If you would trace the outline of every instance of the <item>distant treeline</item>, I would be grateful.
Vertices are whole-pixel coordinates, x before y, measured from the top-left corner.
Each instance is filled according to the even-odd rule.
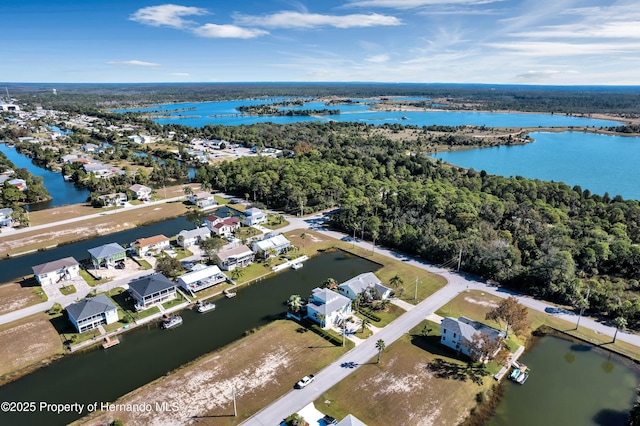
[[[339,229],[438,264],[455,265],[460,254],[462,270],[550,300],[577,305],[590,293],[588,301],[591,312],[608,318],[625,317],[634,328],[640,324],[640,203],[617,196],[591,194],[587,189],[519,177],[506,178],[446,165],[420,154],[408,155],[403,142],[380,137],[367,137],[365,125],[359,135],[328,133],[301,142],[298,131],[303,127],[281,126],[277,136],[295,155],[291,158],[277,159],[249,157],[197,170],[196,179],[220,189],[296,214],[302,205],[305,213],[340,205],[339,212],[332,216],[332,225]]]
[[[633,87],[565,87],[543,86],[404,84],[358,83],[212,83],[168,84],[6,84],[12,96],[32,105],[69,110],[80,107],[111,108],[147,105],[159,103],[212,101],[218,100],[281,97],[318,97],[331,96],[347,98],[367,98],[381,96],[387,97],[396,96],[434,98],[445,101],[438,108],[530,111],[574,114],[611,113],[637,115],[640,108],[640,89]],[[57,95],[52,94],[55,87]]]

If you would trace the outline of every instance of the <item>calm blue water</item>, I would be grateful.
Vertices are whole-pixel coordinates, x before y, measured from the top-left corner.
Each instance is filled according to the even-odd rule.
[[[579,185],[584,189],[588,189],[593,193],[603,195],[606,191],[611,196],[620,195],[627,199],[640,200],[640,167],[640,137],[611,136],[577,132],[552,133],[544,132],[531,133],[536,142],[523,145],[482,148],[434,154],[431,156],[455,165],[504,176],[520,176],[544,180],[564,182],[570,186]]]
[[[228,125],[233,126],[269,122],[284,124],[325,120],[329,119],[341,122],[360,122],[377,125],[398,123],[405,125],[427,126],[436,124],[452,126],[465,125],[473,125],[493,127],[592,127],[613,126],[621,124],[614,121],[559,115],[445,111],[425,111],[407,112],[370,110],[366,104],[348,104],[328,106],[321,102],[315,101],[304,106],[291,109],[341,109],[342,115],[321,118],[300,116],[291,117],[269,116],[241,116],[237,108],[243,105],[264,105],[281,101],[285,98],[269,98],[269,99],[169,104],[156,105],[146,108],[119,110],[117,112],[135,111],[139,112],[164,111],[172,117],[154,119],[158,124],[178,124],[194,127],[202,127],[208,124]]]
[[[89,191],[85,188],[76,187],[73,182],[68,182],[63,179],[62,174],[58,173],[39,167],[32,163],[31,159],[17,152],[15,148],[11,148],[4,144],[0,144],[0,152],[4,153],[18,168],[27,168],[33,175],[43,177],[43,184],[51,195],[53,199],[47,202],[28,205],[31,211],[41,210],[64,205],[82,203],[86,201],[89,195]]]

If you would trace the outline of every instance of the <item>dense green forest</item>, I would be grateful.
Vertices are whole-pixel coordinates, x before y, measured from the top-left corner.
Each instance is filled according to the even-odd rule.
[[[6,84],[12,96],[18,97],[31,106],[40,105],[44,107],[68,110],[85,110],[89,106],[100,108],[147,105],[158,103],[185,102],[196,102],[235,99],[279,97],[317,97],[328,96],[364,98],[379,96],[408,96],[438,99],[440,108],[531,111],[561,113],[614,113],[637,117],[640,104],[638,87],[576,86],[569,87],[555,86],[431,84],[333,83],[221,83],[155,84]],[[58,95],[52,94],[55,88]]]
[[[451,264],[462,253],[461,269],[514,288],[555,301],[575,305],[580,304],[590,290],[589,305],[594,313],[612,317],[624,316],[633,327],[640,321],[640,300],[637,296],[640,264],[640,203],[608,195],[600,196],[578,187],[517,177],[506,178],[450,166],[406,150],[401,141],[361,136],[340,137],[331,132],[308,141],[299,141],[300,125],[281,126],[281,132],[290,136],[281,138],[295,155],[286,159],[246,158],[199,169],[196,179],[223,190],[294,213],[303,208],[306,213],[334,206],[341,207],[330,222],[334,227],[439,264]]]

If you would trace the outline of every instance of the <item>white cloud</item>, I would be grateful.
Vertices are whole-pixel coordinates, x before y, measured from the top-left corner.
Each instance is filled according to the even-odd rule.
[[[480,5],[494,3],[503,1],[505,0],[354,0],[349,3],[348,6],[363,7],[394,8],[397,9],[410,9],[428,6],[455,5]]]
[[[186,28],[193,24],[193,21],[186,20],[182,18],[183,16],[204,15],[208,13],[206,9],[195,7],[182,6],[173,4],[164,4],[164,5],[145,7],[140,9],[130,16],[129,20],[152,26],[166,26],[179,29]]]
[[[128,61],[111,61],[107,62],[107,64],[112,65],[122,65],[131,66],[152,67],[157,67],[161,66],[160,64],[142,61],[136,60],[130,60]]]
[[[596,55],[618,53],[637,53],[640,49],[640,43],[582,43],[560,42],[532,41],[528,42],[520,42],[490,43],[489,46],[499,49],[511,50],[518,54],[529,56],[565,56]]]
[[[234,25],[218,25],[209,23],[193,29],[193,31],[197,36],[212,38],[235,38],[248,39],[270,34],[266,31],[258,29],[244,28]]]
[[[390,58],[388,54],[381,54],[372,56],[366,58],[366,61],[374,63],[383,63],[387,62],[391,59]]]
[[[169,73],[169,75],[174,76],[178,76],[183,77],[190,76],[190,74],[189,73],[181,72],[176,72],[172,73]]]
[[[546,80],[562,76],[571,75],[575,75],[579,73],[576,71],[569,71],[547,70],[541,71],[528,71],[524,73],[517,75],[516,78],[526,80]]]
[[[277,13],[261,16],[253,16],[236,14],[233,19],[237,24],[270,28],[306,28],[325,27],[346,28],[402,25],[402,21],[394,16],[384,15],[375,13],[367,14],[333,15],[314,14],[291,11],[283,11]]]

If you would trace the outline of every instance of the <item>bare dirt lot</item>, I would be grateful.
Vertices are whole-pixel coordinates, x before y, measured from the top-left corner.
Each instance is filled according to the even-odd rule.
[[[39,314],[0,326],[0,372],[0,385],[15,378],[31,366],[37,366],[41,362],[46,361],[63,352],[62,342],[57,332],[50,322],[46,314]]]
[[[5,285],[0,285],[0,315],[20,309],[40,302],[41,300],[34,292],[33,287],[24,287],[17,283],[9,283]]]
[[[318,370],[340,356],[344,348],[333,346],[312,332],[298,332],[299,325],[291,321],[277,321],[254,333],[169,375],[136,390],[117,400],[114,404],[150,404],[154,407],[165,402],[169,404],[178,403],[179,409],[175,411],[158,411],[154,409],[143,413],[97,413],[97,417],[90,419],[81,419],[78,424],[103,425],[116,418],[122,419],[126,425],[179,425],[191,424],[214,425],[237,425],[257,411],[290,390],[300,377]],[[238,411],[238,417],[233,417],[232,390],[235,386]]]
[[[4,235],[0,243],[0,257],[4,257],[53,246],[129,229],[147,223],[156,222],[185,214],[187,210],[186,204],[182,202],[169,202],[131,210],[123,209],[99,217],[38,230],[11,235],[11,234]],[[62,213],[57,209],[48,210],[49,214],[55,217],[54,221],[63,220],[73,216],[75,209],[82,207],[67,206],[60,208]],[[96,214],[95,210],[90,214]]]

